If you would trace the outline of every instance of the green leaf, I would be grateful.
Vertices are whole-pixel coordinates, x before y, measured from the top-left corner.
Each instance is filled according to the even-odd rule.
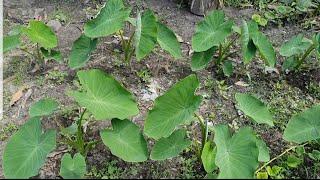
[[[256,145],[256,138],[252,129],[248,128],[242,128],[236,133],[232,136],[229,130],[227,125],[219,125],[214,128],[215,133],[215,137],[214,141],[217,148],[217,152],[215,160],[215,164],[219,167],[220,171],[218,178],[228,179],[231,178],[242,178],[240,179],[249,178],[254,178],[254,173],[259,164],[258,161],[258,149]]]
[[[83,87],[83,91],[74,91],[69,94],[82,106],[86,107],[93,115],[97,120],[100,120],[116,118],[123,119],[138,114],[139,110],[136,103],[133,98],[131,94],[116,81],[112,76],[108,75],[102,71],[97,69],[92,69],[94,70],[80,71],[77,73],[79,80]]]
[[[73,158],[71,156],[69,153],[65,153],[67,154],[64,154],[61,160],[60,175],[65,179],[81,179],[83,178],[85,173],[86,173],[86,165],[85,158],[79,153],[75,154]]]
[[[283,44],[280,49],[280,54],[283,56],[289,57],[294,55],[298,55],[303,53],[312,45],[310,42],[306,41],[304,41],[304,38],[302,34],[300,34],[298,35],[293,37],[288,41]]]
[[[201,156],[202,163],[206,172],[209,174],[210,174],[215,170],[217,166],[216,167],[215,161],[217,150],[217,148],[209,141],[207,142],[206,142],[203,148]]]
[[[122,28],[125,22],[129,17],[131,10],[132,9],[126,8],[124,6],[122,0],[109,0],[106,4],[100,11],[96,18],[92,20],[87,22],[84,27],[84,31],[85,35],[91,38],[95,38],[107,36],[112,34],[116,32]]]
[[[264,34],[260,32],[256,32],[252,38],[254,44],[258,50],[262,58],[270,67],[274,67],[276,63],[276,55],[273,47],[271,43],[268,39]]]
[[[258,172],[257,175],[257,179],[268,179],[268,173],[266,172]]]
[[[320,151],[316,150],[314,150],[310,153],[308,153],[308,156],[312,159],[316,161],[320,161]]]
[[[272,166],[272,168],[269,166],[268,165],[266,169],[268,173],[268,174],[273,177],[278,176],[283,170],[283,168],[278,166]]]
[[[58,41],[57,36],[56,36],[51,28],[42,22],[40,21],[33,20],[32,22],[31,20],[28,27],[23,29],[23,31],[33,43],[37,43],[42,47],[46,48],[47,49],[51,49],[57,46],[58,45]]]
[[[59,105],[56,101],[51,99],[45,98],[46,99],[42,99],[35,103],[30,107],[29,112],[30,117],[42,116],[46,116],[50,115],[57,109]]]
[[[223,71],[225,76],[230,77],[233,73],[233,66],[232,61],[228,60],[227,60],[223,62]]]
[[[190,146],[191,142],[189,139],[185,139],[186,135],[186,131],[182,129],[180,129],[171,134],[170,136],[166,138],[162,138],[157,141],[152,149],[150,158],[153,160],[163,160],[174,157],[178,156],[179,154],[180,153],[189,146]]]
[[[315,140],[320,138],[320,118],[319,120],[320,114],[320,105],[316,105],[311,108],[304,111],[296,115],[290,119],[284,132],[284,138],[286,141],[298,143],[303,143],[309,141]]]
[[[264,141],[260,138],[257,138],[256,144],[259,150],[259,154],[258,158],[259,162],[268,162],[270,160],[270,156],[268,147]]]
[[[253,20],[261,26],[266,26],[268,22],[267,19],[266,19],[262,17],[258,14],[253,14],[252,17]]]
[[[139,61],[149,54],[154,48],[157,42],[158,26],[157,20],[154,14],[151,10],[146,10],[148,11],[144,12],[142,16],[141,16],[139,12],[136,23],[135,40],[135,51],[137,60]]]
[[[289,155],[287,158],[287,161],[286,162],[289,167],[293,168],[297,168],[302,162],[303,161],[299,158],[293,155]]]
[[[162,49],[166,50],[167,51],[176,59],[180,58],[182,57],[180,44],[178,41],[176,36],[174,32],[165,25],[161,23],[158,23],[158,30],[157,41]]]
[[[163,95],[157,98],[155,101],[153,109],[149,111],[145,124],[144,129],[145,134],[150,137],[156,139],[163,137],[167,137],[171,135],[178,126],[187,122],[190,122],[190,119],[192,119],[194,111],[197,110],[201,102],[201,96],[194,95],[195,91],[199,86],[199,82],[196,75],[190,75],[177,83],[172,87]]]
[[[21,43],[20,39],[20,35],[12,35],[10,36],[5,36],[3,39],[3,53],[7,52],[18,47],[18,45],[19,47]]]
[[[107,129],[100,132],[100,135],[105,145],[110,148],[112,154],[128,162],[141,162],[147,160],[148,154],[147,144],[141,132],[140,131],[139,127],[132,122],[126,119],[125,120],[113,119],[112,124],[113,130],[109,130]]]
[[[44,49],[46,48],[41,47],[40,50],[45,59],[51,60],[52,59],[57,60],[55,61],[61,62],[62,60],[62,56],[60,52],[61,51],[49,50]]]
[[[220,10],[214,10],[216,11],[212,11],[209,15],[205,17],[203,21],[199,22],[196,27],[195,33],[192,38],[192,47],[196,52],[200,52],[205,51],[213,47],[214,46],[219,46],[219,44],[223,43],[228,36],[232,33],[232,30],[233,22],[229,20],[225,21],[225,14]]]
[[[76,135],[75,134],[77,133],[78,129],[77,123],[76,121],[74,122],[69,126],[61,129],[60,133],[66,136]]]
[[[263,123],[273,126],[273,120],[272,115],[269,111],[265,104],[255,97],[248,94],[238,93],[236,93],[235,98],[238,104],[238,108],[242,111],[248,116],[252,118],[253,120],[259,124]]]
[[[55,149],[56,145],[56,130],[50,130],[42,134],[41,122],[38,116],[30,119],[11,137],[6,146],[4,150],[3,159],[3,168],[4,176],[9,179],[25,179],[37,175],[39,170],[45,162],[46,158],[49,153]]]
[[[196,71],[201,70],[207,67],[210,62],[212,61],[213,57],[214,54],[217,49],[217,47],[212,47],[206,51],[200,52],[194,52],[192,56],[191,63],[191,67],[192,71]]]
[[[257,49],[252,40],[252,34],[256,33],[258,30],[258,25],[250,20],[248,24],[246,21],[243,21],[243,25],[241,27],[241,41],[243,60],[245,64],[247,64],[251,62],[256,53]]]
[[[96,48],[98,40],[96,39],[92,39],[84,35],[81,35],[73,44],[73,45],[70,56],[69,65],[70,67],[74,69],[79,68],[84,66],[86,62],[90,59],[91,54]]]

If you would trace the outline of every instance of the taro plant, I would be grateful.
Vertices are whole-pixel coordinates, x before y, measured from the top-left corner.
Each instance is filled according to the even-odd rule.
[[[258,24],[253,21],[245,22],[245,20],[240,28],[234,25],[233,21],[225,18],[225,14],[221,11],[211,11],[208,16],[205,17],[203,21],[199,22],[196,27],[195,33],[192,38],[192,47],[194,51],[191,62],[191,67],[193,71],[200,70],[206,68],[213,59],[215,64],[226,76],[230,76],[233,72],[233,64],[230,58],[232,54],[230,51],[232,47],[240,37],[241,43],[243,60],[244,64],[248,64],[258,52],[267,65],[267,66],[274,67],[276,62],[275,52],[271,43],[263,33],[259,31]]]
[[[62,57],[59,51],[54,50],[58,44],[58,39],[52,29],[43,22],[35,20],[30,21],[28,26],[24,26],[20,25],[15,27],[9,32],[7,36],[4,36],[3,43],[3,52],[5,53],[16,48],[18,48],[23,51],[30,55],[38,60],[37,62],[42,65],[45,60],[50,60],[52,59],[58,61],[62,61]],[[26,43],[23,43],[25,38],[24,37],[28,38],[27,39]]]
[[[303,36],[303,34],[300,34],[291,38],[291,39],[283,44],[280,49],[280,54],[286,58],[282,66],[283,71],[289,70],[290,71],[299,69],[302,64],[307,60],[310,55],[314,52],[319,55],[320,51],[320,45],[319,47],[320,41],[320,33],[313,35],[312,40],[311,40]]]
[[[127,64],[130,64],[134,55],[138,61],[140,61],[153,51],[157,43],[159,44],[161,48],[168,52],[175,58],[180,58],[182,57],[180,45],[174,32],[164,24],[160,22],[151,10],[147,10],[143,12],[138,11],[136,18],[130,18],[131,9],[124,6],[122,0],[109,0],[93,20],[87,22],[84,27],[84,34],[79,39],[75,41],[70,56],[69,65],[72,69],[83,67],[90,58],[90,54],[95,50],[97,43],[97,39],[114,35],[119,38],[123,54],[123,57],[119,57]],[[124,25],[127,25],[128,29],[123,29]]]
[[[320,130],[319,122],[320,112],[320,105],[316,105],[292,117],[289,121],[282,137],[291,144],[280,154],[271,159],[269,153],[269,149],[266,143],[260,138],[256,134],[250,127],[242,127],[235,132],[231,132],[227,125],[217,125],[212,128],[209,128],[212,133],[209,137],[203,149],[201,158],[204,168],[208,174],[207,177],[214,178],[268,178],[268,176],[274,177],[274,173],[271,173],[272,169],[276,170],[277,165],[271,169],[269,165],[295,149],[301,149],[309,143],[320,138],[319,134]],[[270,117],[272,118],[266,108],[267,108],[262,102],[253,96],[248,94],[241,94],[236,94],[236,99],[238,103],[238,108],[242,110],[244,114],[248,116],[258,123],[265,123],[271,125]]]
[[[138,114],[139,110],[133,96],[118,82],[111,76],[100,70],[94,69],[77,72],[78,77],[82,86],[79,90],[66,93],[75,99],[77,103],[81,106],[80,117],[75,120],[71,126],[65,127],[58,122],[60,136],[63,142],[70,146],[72,150],[64,155],[61,161],[60,175],[64,178],[84,178],[86,171],[86,155],[99,141],[90,141],[85,137],[86,133],[85,127],[90,126],[91,118],[95,121],[111,120],[112,127],[101,130],[100,135],[102,141],[110,150],[112,154],[128,162],[142,162],[148,160],[163,160],[177,156],[185,149],[191,145],[186,128],[196,117],[200,123],[202,139],[201,143],[196,142],[199,156],[209,177],[228,178],[250,178],[263,175],[263,170],[271,163],[296,147],[304,146],[309,142],[320,138],[320,128],[319,124],[320,106],[317,105],[293,117],[289,122],[284,133],[284,139],[294,144],[279,155],[270,160],[268,146],[250,127],[243,127],[234,132],[229,129],[227,125],[217,125],[208,128],[208,123],[196,112],[200,105],[202,98],[195,93],[199,85],[199,79],[194,75],[190,75],[178,82],[155,100],[154,107],[148,112],[143,131],[129,118]],[[28,178],[36,175],[45,162],[46,158],[56,147],[56,130],[48,130],[44,132],[41,127],[41,118],[52,114],[58,107],[58,103],[51,99],[43,99],[32,105],[29,111],[30,118],[9,140],[5,148],[3,156],[3,166],[5,178]],[[256,122],[273,125],[272,115],[268,111],[267,107],[259,100],[253,96],[246,94],[235,94],[239,109]],[[149,155],[148,147],[145,135],[152,138],[155,142]],[[260,162],[264,163],[259,167]]]

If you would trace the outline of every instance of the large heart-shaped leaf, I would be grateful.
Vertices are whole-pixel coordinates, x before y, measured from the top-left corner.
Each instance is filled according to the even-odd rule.
[[[89,37],[94,38],[102,37],[110,35],[116,32],[122,28],[124,24],[124,23],[129,16],[131,11],[131,9],[127,8],[124,7],[122,0],[109,0],[106,4],[100,11],[96,18],[92,20],[87,22],[84,27],[84,31],[85,35]]]
[[[229,132],[228,126],[224,125],[219,125],[214,128],[215,134],[215,138],[214,140],[217,148],[217,152],[215,160],[216,165],[219,167],[220,172],[218,178],[226,179],[235,178],[248,179],[254,177],[254,173],[259,164],[258,161],[258,149],[256,145],[256,138],[252,129],[248,128],[241,128],[238,132],[233,135]]]
[[[135,40],[135,51],[137,60],[139,61],[149,54],[154,48],[156,44],[157,40],[158,26],[157,20],[154,14],[151,10],[146,10],[148,11],[144,12],[142,16],[141,16],[139,12],[136,23]]]
[[[182,57],[180,44],[178,41],[176,36],[174,32],[165,25],[161,23],[158,23],[158,30],[157,41],[162,49],[166,50],[167,51],[176,59],[180,58]]]
[[[212,61],[214,53],[216,52],[217,48],[218,47],[212,47],[206,51],[200,52],[194,52],[191,59],[191,67],[192,71],[196,71],[201,70],[207,67],[210,62]]]
[[[273,126],[273,119],[271,114],[268,109],[264,104],[263,102],[253,96],[249,95],[250,94],[236,93],[235,98],[238,104],[238,108],[242,111],[248,116],[250,117],[256,122],[260,124],[263,123]]]
[[[258,26],[255,22],[251,21],[248,22],[244,21],[241,27],[241,41],[243,60],[245,64],[247,64],[251,62],[256,53],[257,49],[254,44],[251,36],[258,31]]]
[[[203,148],[201,156],[202,163],[205,170],[208,174],[210,174],[215,170],[217,166],[216,167],[215,161],[217,150],[216,146],[215,146],[209,141],[207,142],[206,142]]]
[[[79,71],[77,74],[80,81],[83,87],[83,91],[79,92],[76,91],[70,92],[70,95],[82,106],[86,107],[93,115],[97,120],[100,120],[116,118],[122,119],[138,114],[139,111],[137,105],[132,96],[128,91],[124,88],[111,76],[106,74],[102,71],[97,69],[85,71]]]
[[[39,170],[45,162],[46,158],[49,153],[55,149],[56,145],[56,131],[54,130],[47,131],[46,133],[42,133],[41,123],[40,118],[36,117],[29,120],[11,137],[6,146],[4,150],[3,159],[3,166],[4,174],[6,178],[25,179],[37,175]]]
[[[3,39],[3,51],[4,53],[16,48],[21,44],[20,37],[20,35],[12,35],[10,36],[5,36]]]
[[[283,56],[290,57],[290,56],[302,54],[304,52],[312,45],[310,42],[304,40],[303,34],[299,34],[299,35],[293,37],[288,41],[283,44],[280,49],[280,54]]]
[[[180,129],[171,134],[170,136],[166,138],[162,138],[157,141],[152,149],[150,158],[153,160],[163,160],[174,157],[178,156],[179,154],[180,153],[189,146],[190,146],[191,142],[190,140],[185,138],[186,136],[186,131],[182,129]]]
[[[233,22],[229,20],[225,21],[225,14],[221,11],[215,10],[217,11],[212,11],[209,15],[205,17],[203,21],[199,22],[196,27],[196,31],[192,38],[192,47],[194,51],[198,52],[205,51],[209,49],[214,46],[219,46],[219,44],[224,42],[226,37],[230,35],[232,31]]]
[[[31,20],[28,27],[23,29],[23,31],[33,43],[37,43],[42,47],[49,49],[53,48],[57,46],[58,42],[57,36],[56,36],[51,28],[42,22],[40,21],[33,20],[32,22]]]
[[[273,67],[275,66],[276,62],[276,55],[273,47],[271,43],[268,39],[267,36],[260,32],[257,32],[253,35],[252,39],[254,44],[259,52],[259,53],[262,58],[267,64],[268,66]]]
[[[82,179],[84,175],[86,172],[86,165],[85,158],[79,153],[75,154],[73,158],[71,156],[68,152],[67,154],[64,154],[61,160],[60,175],[65,179]]]
[[[290,119],[284,132],[284,139],[287,141],[298,143],[303,143],[309,141],[315,140],[320,138],[320,105],[315,105],[315,106],[302,112],[295,116]]]
[[[29,112],[30,117],[43,116],[47,116],[51,114],[57,109],[59,104],[54,100],[52,99],[44,98],[46,99],[42,99],[35,103],[30,107]]]
[[[190,75],[176,84],[171,88],[163,95],[159,97],[155,100],[155,104],[152,110],[148,111],[148,116],[145,123],[144,130],[145,134],[152,138],[157,139],[170,136],[177,126],[190,121],[193,116],[193,114],[198,108],[201,102],[201,96],[194,95],[195,91],[199,87],[199,82],[196,75]]]
[[[140,131],[139,127],[132,122],[126,119],[125,120],[113,119],[112,124],[113,130],[108,130],[108,129],[101,131],[100,135],[105,145],[110,148],[112,154],[128,162],[141,162],[147,160],[148,154],[147,144],[141,132]]]
[[[84,65],[90,58],[91,53],[96,49],[96,47],[98,40],[96,39],[92,39],[84,35],[81,35],[73,44],[73,45],[70,56],[69,62],[69,66],[74,69],[77,68],[83,67]]]

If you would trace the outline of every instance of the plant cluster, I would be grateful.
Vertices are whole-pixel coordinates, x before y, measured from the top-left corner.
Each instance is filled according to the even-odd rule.
[[[45,162],[46,158],[57,146],[57,133],[62,141],[73,150],[68,153],[64,154],[61,160],[60,175],[64,178],[84,178],[86,173],[86,161],[87,155],[97,143],[103,143],[110,151],[114,155],[127,162],[142,162],[149,159],[159,161],[175,157],[193,144],[206,172],[208,178],[259,178],[277,176],[277,168],[268,166],[274,161],[294,149],[303,147],[308,144],[320,139],[320,105],[316,105],[302,112],[291,117],[283,133],[283,139],[292,145],[279,155],[271,159],[268,146],[259,135],[250,127],[243,127],[235,131],[222,123],[212,126],[197,112],[202,101],[202,96],[196,94],[200,84],[197,75],[192,74],[180,80],[162,95],[155,99],[152,109],[148,111],[142,130],[130,119],[139,113],[139,108],[135,97],[123,85],[110,75],[99,69],[78,70],[77,75],[81,85],[78,90],[72,90],[65,93],[79,105],[79,116],[70,126],[66,127],[57,121],[58,129],[43,131],[41,125],[41,120],[52,115],[59,107],[59,103],[52,99],[43,99],[33,104],[29,110],[29,120],[12,135],[5,148],[3,156],[3,166],[5,178],[28,178],[36,175]],[[124,6],[122,0],[109,0],[96,17],[85,24],[84,29],[84,34],[74,42],[69,59],[69,66],[74,69],[82,67],[89,59],[91,54],[96,48],[99,39],[114,34],[120,38],[125,62],[130,63],[134,54],[138,61],[150,54],[157,44],[176,58],[181,58],[180,45],[174,32],[165,25],[159,22],[151,9],[142,13],[138,12],[136,19],[130,18],[131,9]],[[276,54],[271,42],[259,29],[258,25],[253,21],[243,21],[241,27],[235,26],[232,20],[226,20],[223,11],[213,11],[199,23],[192,38],[192,47],[194,51],[192,56],[191,67],[194,71],[204,69],[213,60],[226,76],[230,76],[233,71],[230,49],[238,39],[240,39],[244,64],[249,64],[258,53],[269,67],[276,66]],[[298,35],[281,46],[280,55],[288,57],[283,68],[291,70],[298,68],[312,52],[320,53],[320,34],[310,40]],[[238,108],[255,123],[263,124],[267,127],[274,127],[273,115],[269,110],[267,105],[253,95],[244,93],[236,93],[235,98]],[[42,54],[52,55],[57,44],[56,38],[48,26],[39,21],[31,21],[29,28],[22,28],[21,33],[27,35],[33,43],[37,44],[45,50]],[[107,121],[111,121],[112,127],[101,130],[100,135],[101,140],[87,140],[86,135],[86,127],[91,125],[92,121]],[[201,143],[194,139],[194,145],[187,132],[188,125],[196,119],[199,123],[201,131]],[[10,50],[20,45],[20,33],[5,36],[5,50]],[[136,28],[127,39],[124,35],[126,31],[122,29],[126,22]],[[319,152],[315,149],[311,157],[319,159]],[[154,142],[151,150],[148,149],[150,141]],[[295,158],[291,158],[289,162],[294,166]]]
[[[32,20],[27,27],[20,25],[17,26],[6,35],[3,39],[3,52],[5,53],[11,50],[19,47],[19,49],[29,54],[34,57],[40,62],[37,63],[43,64],[44,60],[48,60],[53,59],[60,62],[62,59],[61,52],[54,50],[58,44],[58,39],[53,30],[41,21],[37,20]],[[25,36],[27,38],[26,42],[23,41]]]
[[[109,0],[94,19],[87,22],[84,27],[84,34],[79,39],[74,42],[71,53],[69,62],[69,66],[74,69],[83,67],[90,57],[90,55],[96,48],[98,39],[115,34],[120,40],[123,54],[123,61],[130,66],[133,54],[137,60],[138,62],[151,53],[157,44],[163,49],[170,53],[173,57],[178,59],[182,57],[181,52],[180,45],[174,32],[164,24],[160,22],[153,12],[150,9],[143,12],[138,11],[136,18],[130,17],[131,9],[124,6],[123,2],[118,0]],[[125,23],[128,25],[129,37],[126,36],[126,30],[122,29]],[[135,29],[132,31],[132,27]]]

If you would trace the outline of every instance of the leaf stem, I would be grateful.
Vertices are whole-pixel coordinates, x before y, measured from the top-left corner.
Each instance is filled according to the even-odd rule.
[[[197,118],[200,124],[202,135],[201,147],[201,151],[200,151],[201,153],[204,146],[207,141],[207,135],[208,133],[207,126],[204,120],[201,116],[196,113],[193,114],[197,117]]]
[[[304,146],[308,144],[308,143],[308,142],[301,145],[299,145],[293,146],[287,149],[283,152],[266,163],[257,170],[255,171],[255,175],[256,174],[263,169],[268,165],[274,161],[278,159],[293,149],[298,148],[296,147]]]
[[[300,67],[301,65],[310,54],[316,47],[316,44],[312,44],[303,55],[300,59],[296,67]]]
[[[84,109],[79,118],[77,122],[78,127],[77,130],[76,143],[78,151],[84,156],[86,156],[86,151],[85,144],[83,136],[84,132],[83,134],[82,120],[84,115],[86,111],[86,109]]]
[[[228,54],[227,56],[224,55],[228,52],[229,52],[231,46],[235,43],[238,38],[238,36],[237,34],[235,38],[234,38],[226,44],[227,45],[223,48],[222,44],[219,45],[219,54],[217,62],[217,65],[221,64],[225,59],[231,55],[232,54]]]

